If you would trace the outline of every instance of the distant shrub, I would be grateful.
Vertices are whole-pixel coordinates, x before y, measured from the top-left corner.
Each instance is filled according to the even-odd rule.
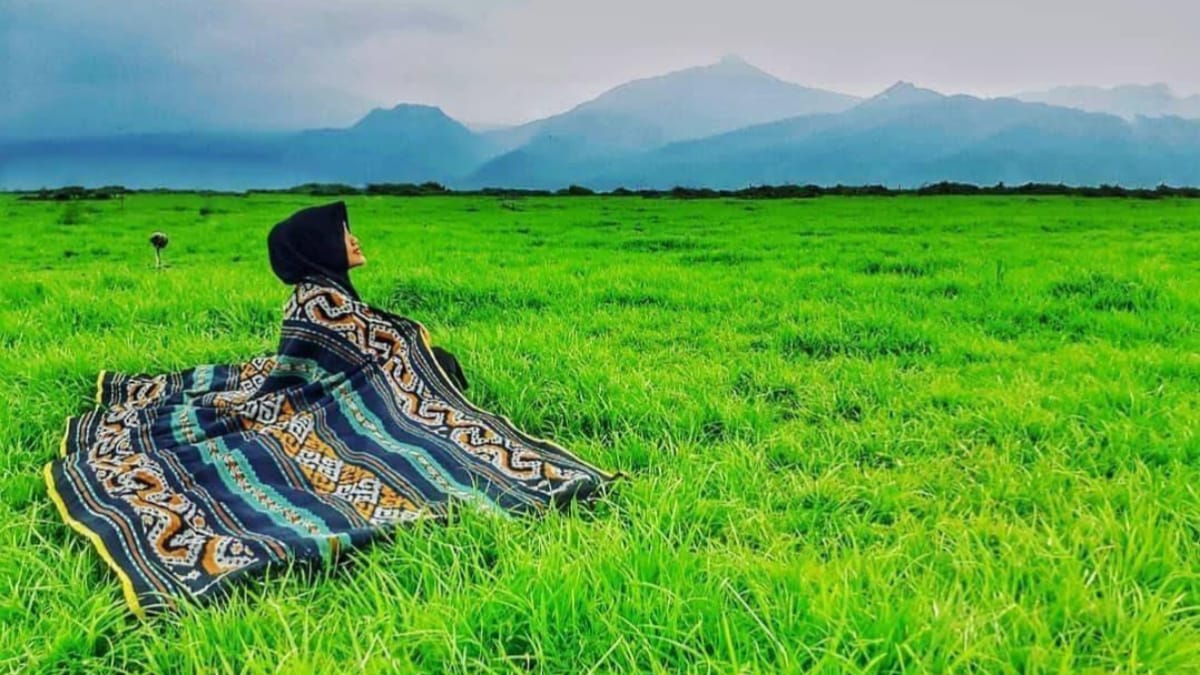
[[[548,196],[552,194],[549,190],[524,189],[514,188],[505,188],[487,187],[478,191],[478,194],[489,196],[496,196],[510,198],[516,198],[524,196]]]
[[[123,195],[128,190],[122,186],[114,185],[91,189],[80,186],[69,186],[53,189],[41,189],[36,191],[23,193],[19,199],[29,201],[69,201],[85,199],[90,200],[106,200]]]
[[[332,196],[361,194],[364,191],[354,186],[342,183],[305,183],[288,189],[287,192],[292,193],[316,196]]]
[[[675,186],[669,193],[672,197],[685,199],[704,198],[710,198],[720,195],[720,193],[710,188],[694,188],[679,186]]]
[[[365,194],[374,195],[415,196],[421,196],[439,194],[445,194],[450,192],[446,187],[439,183],[433,182],[426,182],[421,184],[403,183],[389,183],[367,184]]]
[[[574,184],[573,184],[568,187],[559,190],[555,193],[559,195],[578,196],[582,196],[595,195],[594,191],[586,187]]]

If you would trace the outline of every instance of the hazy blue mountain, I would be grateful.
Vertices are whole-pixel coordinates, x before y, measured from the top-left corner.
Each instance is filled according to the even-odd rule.
[[[445,114],[440,108],[425,105],[401,104],[389,109],[374,109],[350,128],[303,131],[286,140],[281,154],[284,166],[306,166],[311,181],[356,183],[446,181],[470,171],[492,153],[488,142]]]
[[[31,188],[69,184],[97,185],[120,184],[132,187],[190,187],[220,189],[243,189],[247,187],[284,187],[312,181],[354,183],[448,181],[471,171],[494,152],[489,143],[431,105],[399,104],[392,109],[375,109],[349,128],[266,134],[168,133],[0,142],[0,188]]]
[[[554,125],[555,131],[538,133],[519,147],[493,158],[456,184],[473,187],[535,185],[559,185],[563,174],[575,172],[578,166],[609,160],[663,145],[667,141],[661,128],[634,117],[615,113],[582,112],[557,121]]]
[[[1200,120],[1200,95],[1185,97],[1176,96],[1166,84],[1157,83],[1149,85],[1123,85],[1111,88],[1088,86],[1065,86],[1043,91],[1027,92],[1014,95],[1018,99],[1117,115],[1129,119],[1139,116],[1162,116],[1171,115]]]
[[[749,185],[782,183],[919,185],[948,179],[981,184],[1039,182],[1083,184],[1118,183],[1125,185],[1200,184],[1200,123],[1175,118],[1123,120],[1119,117],[1005,98],[983,99],[959,95],[949,97],[902,82],[844,113],[798,117],[687,142],[672,143],[660,149],[631,156],[603,168],[587,165],[561,179],[600,188],[668,188],[678,184],[735,189]]]
[[[597,132],[603,138],[624,120],[659,131],[654,140],[670,141],[701,137],[759,123],[805,114],[843,111],[860,102],[857,97],[803,86],[776,78],[735,55],[727,55],[717,62],[632,81],[618,86],[563,113],[515,127],[489,132],[499,143],[515,148],[542,134],[578,136],[587,136],[593,125],[613,119]]]
[[[350,127],[274,133],[161,133],[0,142],[0,188],[36,188],[70,184],[233,189],[291,186],[307,182],[373,183],[437,181],[454,188],[493,187],[559,188],[575,183],[595,188],[669,188],[679,185],[734,189],[751,185],[788,183],[918,185],[946,180],[981,184],[1039,182],[1081,184],[1115,183],[1127,186],[1200,185],[1200,121],[1173,116],[1124,119],[1119,116],[1009,98],[983,99],[961,95],[947,96],[903,81],[871,98],[848,106],[846,98],[781,82],[739,60],[730,57],[714,64],[629,83],[560,115],[516,128],[475,133],[434,106],[406,104],[372,110]],[[789,106],[819,111],[777,118]]]
[[[500,180],[531,184],[552,181],[558,168],[582,162],[603,162],[627,153],[647,150],[678,140],[703,137],[759,123],[801,115],[846,110],[860,101],[856,97],[807,87],[781,80],[730,54],[715,63],[628,82],[560,114],[511,128],[488,132],[484,136],[509,153],[498,156],[465,180],[466,185],[485,186]]]

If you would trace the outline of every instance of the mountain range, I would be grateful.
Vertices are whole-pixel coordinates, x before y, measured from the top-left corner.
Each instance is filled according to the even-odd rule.
[[[560,114],[511,127],[472,130],[434,106],[409,103],[374,109],[350,127],[284,132],[130,134],[51,139],[0,140],[0,189],[26,189],[70,184],[225,189],[285,187],[307,182],[370,183],[435,181],[456,189],[502,187],[555,189],[576,183],[597,189],[699,187],[735,189],[761,183],[878,184],[904,188],[945,180],[981,184],[1037,182],[1145,187],[1161,184],[1200,185],[1200,118],[1200,97],[1180,98],[1161,85],[1107,89],[1076,87],[998,98],[945,95],[903,81],[867,99],[785,82],[731,54],[714,63],[628,82]]]
[[[1148,85],[1123,85],[1110,88],[1082,86],[1064,86],[1043,91],[1029,92],[1014,95],[1018,99],[1117,115],[1131,120],[1139,116],[1176,116],[1200,120],[1200,95],[1179,98],[1164,82]]]

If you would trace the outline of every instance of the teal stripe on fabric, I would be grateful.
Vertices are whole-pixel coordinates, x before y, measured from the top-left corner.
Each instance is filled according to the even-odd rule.
[[[329,380],[338,384],[326,390],[331,394],[342,394],[353,406],[353,410],[368,422],[369,427],[361,424],[358,417],[351,415],[346,417],[357,433],[370,437],[392,452],[412,460],[419,473],[432,484],[451,488],[454,495],[468,501],[481,501],[491,510],[509,515],[483,492],[457,481],[449,474],[420,447],[403,443],[380,431],[385,426],[379,418],[370,412],[361,396],[355,393],[344,373],[332,373],[324,369],[314,360],[292,356],[282,356],[277,359],[276,369],[282,367],[291,372],[305,372],[320,380]],[[382,469],[395,473],[385,464]]]
[[[215,368],[211,365],[202,365],[196,367],[193,372],[194,381],[192,386],[187,393],[196,392],[208,392],[211,388]]]
[[[318,526],[319,534],[303,530],[283,517],[278,511],[254,496],[254,500],[264,507],[260,510],[267,513],[276,524],[290,527],[305,537],[314,538],[323,557],[328,559],[330,555],[329,540],[331,536],[336,536],[347,544],[351,543],[346,533],[336,534],[326,526],[325,522],[314,513],[297,506],[281,495],[272,487],[261,482],[253,468],[247,460],[243,453],[231,451],[222,439],[218,438],[213,441],[220,445],[223,451],[233,459],[251,484],[265,493],[279,504],[284,505],[298,514],[303,514],[306,521]],[[246,493],[239,487],[239,492],[246,497]],[[224,470],[225,466],[218,469]],[[232,480],[232,474],[228,477]]]
[[[186,445],[194,445],[201,449],[200,454],[205,463],[215,468],[220,479],[225,487],[251,501],[258,503],[274,523],[290,530],[303,537],[314,537],[312,533],[278,516],[275,509],[267,507],[257,498],[247,494],[232,476],[222,462],[215,461],[208,451],[206,443],[181,437],[182,429],[176,425],[172,425],[177,442]],[[324,527],[324,521],[305,509],[299,508],[284,500],[280,500],[303,515],[307,521],[320,523]],[[187,424],[194,429],[199,429],[199,424],[194,407],[187,409]],[[222,439],[218,437],[208,440],[219,444],[224,452],[229,453],[229,449]],[[328,541],[321,541],[320,544],[322,555],[328,555]],[[333,533],[326,527],[323,531],[326,540]],[[251,531],[241,520],[237,519],[244,530]],[[255,479],[256,484],[261,484]]]
[[[422,448],[401,442],[381,431],[384,426],[383,422],[367,408],[364,401],[346,383],[334,389],[329,393],[340,396],[349,404],[354,415],[347,415],[348,420],[357,433],[370,437],[389,451],[411,460],[412,464],[425,479],[438,486],[451,488],[454,496],[473,502],[481,502],[490,510],[509,515],[483,492],[457,481],[450,475]]]

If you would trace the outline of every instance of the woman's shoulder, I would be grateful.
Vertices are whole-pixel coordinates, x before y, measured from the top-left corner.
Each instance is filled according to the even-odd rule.
[[[319,276],[305,276],[294,285],[293,294],[302,296],[323,295],[337,298],[345,302],[360,302],[355,294],[337,281],[327,277]]]
[[[319,277],[305,277],[293,285],[291,293],[284,305],[285,319],[310,314],[312,309],[319,308],[326,314],[364,313],[368,311],[367,307],[345,288],[333,281]]]
[[[344,311],[349,311],[372,320],[411,325],[420,329],[424,328],[419,322],[409,317],[393,313],[382,307],[374,306],[363,301],[335,280],[318,276],[310,276],[304,278],[294,285],[293,292],[288,302],[289,307],[299,307],[316,303],[323,306],[327,309],[338,308]]]

